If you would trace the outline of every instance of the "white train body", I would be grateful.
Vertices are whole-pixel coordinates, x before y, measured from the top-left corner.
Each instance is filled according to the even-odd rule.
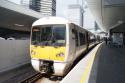
[[[38,71],[42,73],[48,73],[52,72],[55,75],[61,76],[65,75],[70,68],[73,63],[82,53],[87,51],[88,49],[94,45],[95,45],[95,39],[93,34],[73,23],[69,22],[69,21],[62,18],[56,17],[46,17],[38,20],[33,23],[32,28],[31,38],[30,49],[31,61],[32,65],[36,71]],[[55,43],[53,47],[53,45],[44,45],[44,46],[36,44],[33,44],[33,38],[32,40],[33,33],[39,32],[39,28],[38,30],[39,25],[41,29],[43,25],[45,29],[46,28],[50,29],[48,26],[53,26],[52,29],[53,30],[53,27],[60,28],[60,25],[62,29],[62,26],[65,27],[65,32],[61,32],[61,30],[59,30],[62,34],[65,33],[65,37],[64,40],[55,40],[59,42],[65,41],[64,45],[57,45],[56,47]],[[91,34],[93,37],[90,45],[90,42],[89,44],[90,37]],[[53,34],[55,34],[54,31],[53,32]],[[57,32],[56,32],[56,33],[60,34]],[[47,25],[47,27],[45,26]],[[52,57],[51,55],[52,53]],[[50,43],[50,40],[49,41]]]

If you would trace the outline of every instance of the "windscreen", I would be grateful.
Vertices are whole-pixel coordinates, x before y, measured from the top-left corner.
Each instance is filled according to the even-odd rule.
[[[31,42],[33,45],[48,46],[64,46],[65,45],[66,33],[66,26],[64,25],[43,25],[39,26],[34,26],[32,29],[32,37]]]

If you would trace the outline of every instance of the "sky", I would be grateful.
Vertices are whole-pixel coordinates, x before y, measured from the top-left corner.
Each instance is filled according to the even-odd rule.
[[[57,10],[56,14],[57,16],[67,18],[67,11],[68,5],[74,4],[78,4],[82,5],[82,0],[56,0],[56,4],[57,2],[56,7],[56,12]],[[83,23],[85,28],[90,29],[94,28],[94,21],[95,21],[92,14],[91,15],[91,11],[87,8],[85,11],[84,16],[84,23]],[[20,0],[9,0],[7,1],[11,1],[17,4],[20,4]],[[29,0],[25,0],[27,1]],[[85,0],[83,0],[83,1],[84,1]]]

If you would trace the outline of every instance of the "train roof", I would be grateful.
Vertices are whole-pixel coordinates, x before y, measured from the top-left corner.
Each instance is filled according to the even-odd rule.
[[[44,17],[37,20],[32,24],[32,26],[45,25],[51,24],[49,25],[53,24],[65,24],[72,23],[80,27],[80,26],[64,18],[54,16],[50,16],[48,17]],[[93,34],[93,33],[83,28],[85,30],[92,34]],[[82,27],[81,26],[81,28],[82,28]]]
[[[45,17],[41,18],[34,22],[32,26],[42,25],[55,24],[64,24],[71,23],[71,22],[65,19],[64,18],[51,16],[52,17]]]

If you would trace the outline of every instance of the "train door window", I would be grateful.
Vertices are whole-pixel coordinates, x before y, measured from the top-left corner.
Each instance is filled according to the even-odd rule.
[[[72,39],[76,39],[75,34],[75,30],[73,28],[72,30]]]
[[[94,42],[95,40],[95,36],[91,34],[90,37],[90,43]]]
[[[84,45],[85,43],[85,34],[83,33],[79,33],[80,41],[80,45]]]
[[[72,32],[75,36],[76,44],[76,46],[80,45],[78,43],[78,34],[77,30],[73,29],[72,28]]]

